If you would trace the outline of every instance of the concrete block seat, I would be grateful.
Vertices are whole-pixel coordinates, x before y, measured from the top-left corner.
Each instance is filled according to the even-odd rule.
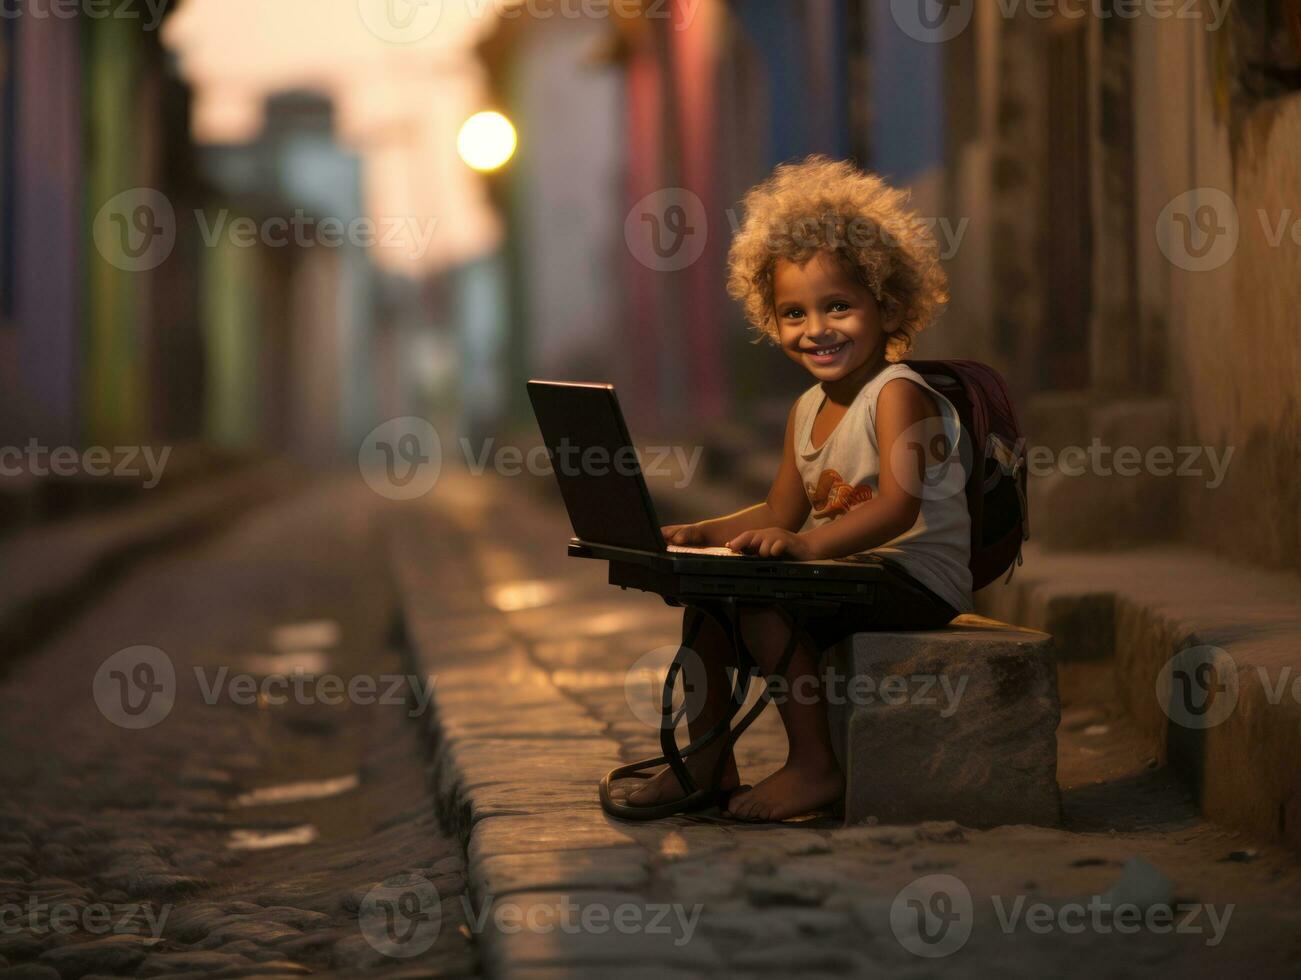
[[[1050,825],[1060,822],[1061,804],[1056,775],[1056,732],[1060,718],[1056,667],[1049,634],[966,614],[939,631],[864,632],[847,638],[830,652],[829,707],[832,728],[846,776],[845,823],[859,823],[872,816],[890,824],[949,819],[974,827],[1019,823]]]

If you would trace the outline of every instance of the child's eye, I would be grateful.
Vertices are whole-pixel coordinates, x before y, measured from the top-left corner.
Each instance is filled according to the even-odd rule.
[[[801,319],[804,315],[804,311],[799,308],[794,308],[785,312],[784,317],[787,319]]]
[[[833,313],[841,313],[848,312],[850,308],[848,304],[843,302],[835,302],[829,307],[829,311]]]

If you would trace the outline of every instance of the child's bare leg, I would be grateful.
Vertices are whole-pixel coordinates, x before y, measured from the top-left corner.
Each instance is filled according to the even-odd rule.
[[[691,648],[698,656],[685,658],[682,682],[688,692],[703,691],[703,699],[698,712],[688,718],[689,737],[693,741],[708,731],[729,710],[732,684],[727,668],[734,665],[735,657],[730,637],[711,616],[704,616],[704,621]],[[629,801],[635,805],[648,806],[680,799],[684,792],[670,768],[666,768],[629,794]],[[707,785],[726,744],[725,736],[720,736],[716,741],[685,759],[686,765],[699,786]],[[724,790],[736,787],[739,781],[735,761],[728,747],[720,785]],[[689,609],[683,616],[683,639],[688,632],[692,617],[705,615]]]
[[[750,790],[735,794],[727,809],[737,817],[750,820],[779,820],[805,814],[836,802],[843,795],[844,780],[833,750],[825,702],[817,673],[819,651],[811,649],[802,637],[785,674],[787,681],[786,692],[777,705],[789,741],[787,764]],[[792,633],[786,619],[775,607],[747,607],[742,616],[742,630],[747,646],[765,676],[773,675]]]

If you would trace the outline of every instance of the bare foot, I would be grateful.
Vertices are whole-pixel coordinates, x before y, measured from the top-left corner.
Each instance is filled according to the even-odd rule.
[[[844,776],[833,762],[829,767],[795,766],[789,763],[763,780],[752,789],[736,794],[729,803],[727,812],[738,819],[749,821],[779,821],[806,814],[827,807],[841,799],[844,791]]]
[[[652,806],[674,801],[683,797],[683,789],[670,767],[666,766],[629,794],[628,801],[635,806]],[[684,760],[697,788],[708,784],[718,757],[717,753],[701,752]],[[722,773],[720,788],[727,790],[736,788],[739,784],[739,776],[734,757],[730,753]]]

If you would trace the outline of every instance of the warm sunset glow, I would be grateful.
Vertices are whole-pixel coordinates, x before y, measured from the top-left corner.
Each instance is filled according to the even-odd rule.
[[[389,272],[417,277],[491,254],[500,244],[502,226],[479,177],[462,163],[456,136],[468,116],[487,99],[486,76],[474,49],[496,27],[496,4],[391,4],[379,0],[186,0],[164,24],[164,42],[176,55],[181,76],[194,90],[193,135],[201,145],[234,145],[256,141],[263,132],[267,99],[285,92],[312,92],[331,100],[334,114],[334,133],[342,152],[357,155],[365,215],[384,227],[387,245],[369,250],[372,261]]]

